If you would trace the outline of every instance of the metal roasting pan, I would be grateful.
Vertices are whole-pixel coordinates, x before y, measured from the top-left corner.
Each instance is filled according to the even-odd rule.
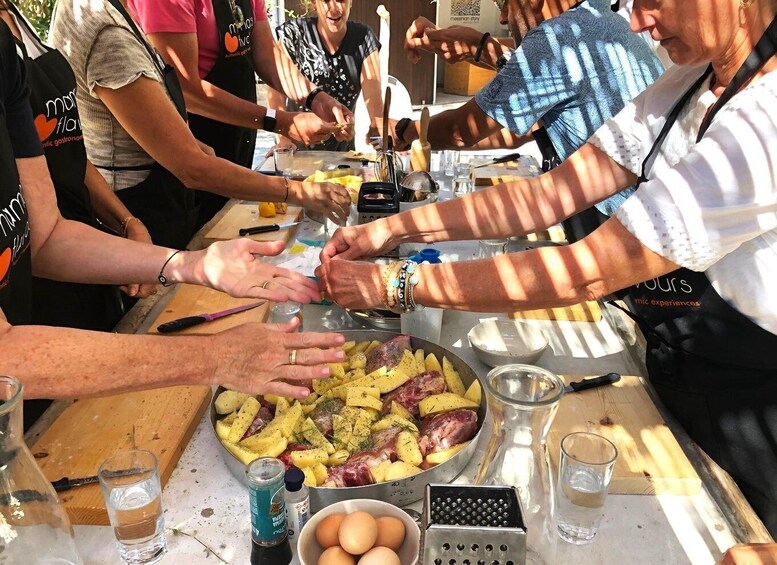
[[[357,487],[310,487],[310,502],[313,513],[338,501],[366,498],[385,501],[398,506],[404,506],[424,498],[426,484],[450,483],[464,470],[475,451],[486,416],[487,404],[485,391],[483,391],[481,405],[478,411],[478,424],[475,436],[467,446],[448,461],[413,476],[401,480]],[[475,380],[479,380],[475,371],[459,357],[447,349],[429,341],[411,336],[411,346],[413,350],[422,348],[426,354],[433,353],[441,363],[444,355],[459,373],[463,382],[467,387]],[[222,445],[215,432],[215,423],[217,419],[215,408],[215,399],[225,389],[220,386],[212,398],[210,408],[210,420],[214,439],[218,441],[222,458],[233,475],[243,484],[247,486],[245,474],[245,465],[236,458]],[[363,341],[368,340],[376,340],[384,342],[397,335],[393,332],[374,330],[343,330],[339,331],[349,340]]]

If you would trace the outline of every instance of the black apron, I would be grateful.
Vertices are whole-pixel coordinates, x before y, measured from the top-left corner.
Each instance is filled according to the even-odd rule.
[[[151,172],[145,180],[135,186],[117,191],[117,195],[134,216],[138,217],[148,229],[154,244],[179,249],[185,248],[197,230],[198,208],[195,191],[187,189],[180,180],[157,163],[146,166],[132,167],[97,167],[105,170],[114,171],[147,170]],[[181,117],[186,120],[185,102],[175,69],[164,62],[158,54],[147,42],[119,0],[108,0],[123,16],[138,39],[147,50],[162,76],[166,89]]]
[[[235,0],[235,8],[233,12],[229,0],[212,0],[219,41],[219,53],[214,66],[204,80],[224,90],[237,97],[253,103],[257,103],[255,71],[251,57],[251,36],[255,22],[252,0]],[[189,127],[197,139],[213,148],[217,156],[248,168],[252,167],[257,133],[255,129],[241,127],[217,121],[195,114],[189,113]],[[198,228],[208,222],[227,202],[228,198],[214,193],[199,191],[200,211]]]
[[[84,182],[87,159],[75,96],[76,82],[70,66],[60,53],[39,43],[39,47],[46,53],[33,60],[22,45],[31,105],[39,137],[44,148],[47,164],[56,192],[58,207],[64,218],[78,221],[99,229],[87,187]],[[102,331],[111,331],[123,314],[120,292],[117,287],[109,285],[67,283],[32,277],[32,323],[38,325],[60,326]],[[22,17],[16,13],[19,25],[25,25]],[[28,30],[27,37],[34,38],[34,31]]]
[[[30,323],[32,313],[30,232],[28,212],[21,189],[13,151],[8,134],[5,114],[0,116],[0,308],[11,325],[24,325]],[[25,400],[23,412],[25,430],[35,421],[51,402],[44,400]]]
[[[761,328],[722,299],[704,274],[682,268],[672,273],[629,289],[630,316],[637,321],[647,340],[646,364],[651,382],[661,399],[700,447],[731,475],[773,536],[777,536],[777,378],[777,336]],[[718,110],[752,78],[777,51],[777,19],[774,20],[750,56],[708,114],[699,131],[697,142],[701,139]],[[712,71],[711,66],[673,108],[664,127],[644,163],[640,183],[644,182],[647,163],[660,147],[673,124],[694,93],[704,84]]]

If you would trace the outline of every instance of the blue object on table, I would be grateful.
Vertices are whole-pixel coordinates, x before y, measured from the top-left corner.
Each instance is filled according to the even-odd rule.
[[[442,263],[439,250],[429,247],[431,248],[425,248],[421,250],[416,254],[409,257],[410,260],[415,262],[419,264],[426,262],[430,264],[437,264]]]

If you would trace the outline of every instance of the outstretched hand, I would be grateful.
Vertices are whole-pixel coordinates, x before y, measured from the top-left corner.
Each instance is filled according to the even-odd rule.
[[[272,256],[280,254],[285,246],[284,242],[259,242],[246,238],[215,243],[200,251],[190,252],[187,261],[194,261],[193,269],[197,280],[201,280],[206,285],[225,292],[236,297],[248,297],[269,300],[275,302],[284,302],[290,300],[302,303],[308,303],[320,297],[316,283],[304,276],[292,270],[273,266],[261,260],[260,256]]]

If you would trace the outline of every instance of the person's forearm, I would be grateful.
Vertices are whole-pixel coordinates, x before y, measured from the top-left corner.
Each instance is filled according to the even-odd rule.
[[[476,64],[480,66],[492,69],[496,68],[498,59],[502,56],[507,56],[510,50],[507,46],[503,44],[500,40],[490,36],[483,47],[479,60]]]
[[[525,144],[534,140],[531,134],[522,136],[514,134],[506,128],[492,134],[488,137],[479,141],[469,149],[478,150],[518,148]]]
[[[133,215],[116,195],[99,172],[90,161],[87,160],[87,164],[85,178],[85,183],[89,192],[90,200],[91,204],[95,211],[97,218],[110,229],[120,235],[124,235],[123,231],[125,227],[121,224]]]
[[[493,134],[502,130],[502,126],[487,116],[477,105],[474,99],[459,107],[432,116],[428,129],[428,141],[433,149],[439,150],[446,149],[461,149],[473,147],[477,143]],[[420,121],[414,121],[403,133],[403,141],[409,143],[418,138],[420,134]]]
[[[547,228],[633,184],[636,179],[634,175],[618,165],[600,150],[590,144],[586,144],[552,172],[532,178],[499,185],[448,201],[416,208],[377,221],[375,229],[383,231],[396,243],[500,238],[523,235]]]
[[[211,384],[216,371],[216,357],[202,337],[178,337],[138,336],[96,332],[86,333],[82,330],[36,326],[5,326],[0,329],[0,338],[3,344],[3,354],[0,358],[0,374],[10,374],[20,379],[25,387],[25,398],[80,398],[119,393],[131,390],[193,384]]]

